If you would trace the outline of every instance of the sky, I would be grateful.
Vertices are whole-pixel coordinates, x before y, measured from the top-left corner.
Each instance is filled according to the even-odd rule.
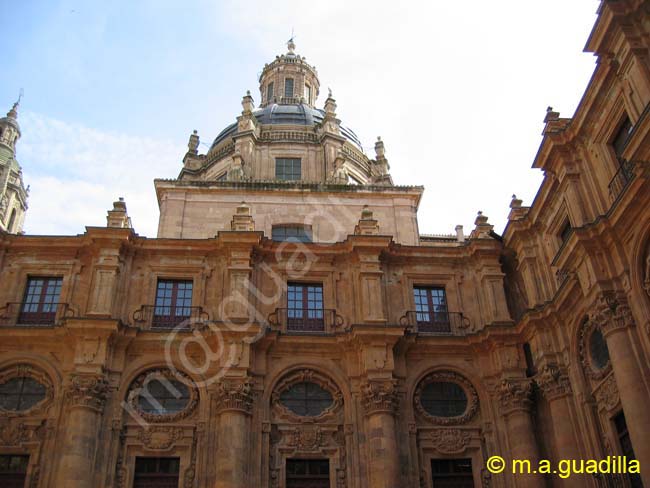
[[[214,137],[241,113],[241,99],[248,89],[259,102],[258,76],[265,64],[286,51],[286,42],[294,31],[297,52],[317,69],[322,88],[316,105],[322,108],[329,87],[337,101],[337,116],[360,137],[367,155],[374,157],[374,140],[381,135],[395,185],[423,185],[426,189],[418,211],[420,233],[450,234],[459,223],[469,232],[480,209],[502,233],[513,193],[530,205],[542,180],[541,171],[530,168],[540,143],[546,109],[550,105],[564,117],[572,116],[594,70],[595,56],[582,52],[597,15],[598,0],[547,0],[540,2],[467,0],[462,2],[420,1],[328,1],[324,2],[240,0],[113,0],[109,3],[72,0],[0,0],[0,30],[3,38],[0,110],[7,112],[23,88],[19,117],[22,133],[16,152],[31,193],[24,231],[29,234],[75,235],[84,232],[85,226],[106,226],[106,212],[118,197],[124,197],[135,229],[141,236],[156,237],[159,212],[153,186],[154,178],[177,178],[190,134],[196,128],[201,138],[201,152],[206,152]]]

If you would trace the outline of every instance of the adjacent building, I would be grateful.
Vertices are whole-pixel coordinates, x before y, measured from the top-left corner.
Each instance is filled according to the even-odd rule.
[[[259,79],[260,104],[247,92],[240,115],[216,137],[206,154],[199,154],[199,135],[191,134],[179,177],[154,181],[161,214],[156,239],[137,235],[120,198],[108,212],[106,227],[90,227],[80,236],[18,235],[26,207],[18,163],[6,164],[9,220],[0,236],[0,481],[2,487],[400,488],[405,487],[650,487],[650,374],[650,11],[640,0],[603,1],[586,49],[599,57],[595,72],[572,119],[548,109],[544,121],[544,138],[532,166],[544,171],[544,181],[529,208],[513,196],[507,228],[501,236],[480,212],[472,230],[458,226],[454,235],[423,235],[418,232],[417,212],[423,187],[394,184],[382,139],[377,139],[373,156],[365,153],[356,134],[338,119],[331,91],[321,106],[318,74],[289,40],[287,52],[264,66]],[[556,475],[489,473],[485,461],[495,455],[537,463],[625,456],[640,460],[641,474],[574,474],[566,480]],[[0,123],[5,160],[13,161],[18,128],[15,107]]]

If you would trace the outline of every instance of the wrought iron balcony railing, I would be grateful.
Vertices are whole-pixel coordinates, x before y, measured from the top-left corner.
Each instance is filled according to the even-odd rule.
[[[72,317],[74,313],[67,303],[33,303],[11,302],[0,308],[0,326],[39,326],[43,327],[59,325],[65,317]]]
[[[425,333],[445,335],[464,335],[469,331],[470,321],[459,312],[436,311],[438,312],[408,311],[400,319],[400,324],[408,328],[416,333]]]
[[[193,328],[193,324],[209,322],[209,314],[200,307],[170,306],[144,305],[141,308],[135,311],[132,316],[134,325],[142,329],[172,329],[177,327],[190,329]]]
[[[620,165],[616,173],[610,182],[608,186],[610,198],[612,202],[616,200],[634,177],[634,169],[635,165],[634,162],[623,159],[620,159]]]
[[[296,309],[278,308],[268,316],[268,321],[271,328],[284,333],[293,333],[297,334],[306,333],[333,333],[343,330],[345,323],[344,319],[333,309]]]

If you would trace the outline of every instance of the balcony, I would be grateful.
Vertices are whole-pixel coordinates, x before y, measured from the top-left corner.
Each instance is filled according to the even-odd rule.
[[[634,162],[628,161],[624,159],[620,159],[620,165],[616,173],[608,185],[610,199],[613,203],[620,195],[634,177]]]
[[[439,311],[435,312],[419,311],[407,311],[405,315],[400,318],[400,325],[404,326],[415,333],[419,333],[441,335],[463,335],[467,334],[470,324],[469,319],[465,318],[462,313],[456,312]]]
[[[196,323],[204,323],[210,320],[209,314],[200,307],[196,307],[144,305],[133,313],[132,317],[134,325],[142,329],[161,330],[179,328],[188,330],[194,328]]]
[[[317,334],[332,334],[343,330],[345,323],[342,317],[336,313],[335,309],[297,309],[277,308],[268,318],[268,322],[271,328],[287,334],[308,334],[312,333]]]
[[[75,315],[67,303],[34,303],[10,302],[0,309],[0,326],[28,326],[49,327],[61,324],[64,318]]]

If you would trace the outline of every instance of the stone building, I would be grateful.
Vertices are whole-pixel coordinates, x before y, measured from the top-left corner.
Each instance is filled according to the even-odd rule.
[[[530,208],[514,197],[504,235],[495,233],[486,216],[478,214],[473,230],[448,236],[419,235],[416,216],[422,187],[394,185],[381,139],[372,159],[364,153],[355,134],[338,119],[332,93],[318,109],[320,83],[315,69],[288,44],[288,51],[265,66],[259,79],[261,102],[257,108],[248,93],[236,121],[217,136],[207,154],[198,154],[199,136],[192,133],[179,177],[155,182],[160,208],[159,237],[143,238],[134,231],[121,198],[108,213],[106,227],[89,227],[79,236],[0,235],[0,487],[287,487],[372,488],[421,487],[650,487],[650,393],[650,60],[650,12],[646,1],[603,1],[586,49],[598,57],[597,67],[573,118],[563,118],[549,108],[544,121],[544,138],[532,166],[544,170],[544,180]],[[489,474],[485,460],[494,455],[529,461],[599,459],[619,455],[640,460],[641,474],[573,474],[568,480],[552,474]]]

